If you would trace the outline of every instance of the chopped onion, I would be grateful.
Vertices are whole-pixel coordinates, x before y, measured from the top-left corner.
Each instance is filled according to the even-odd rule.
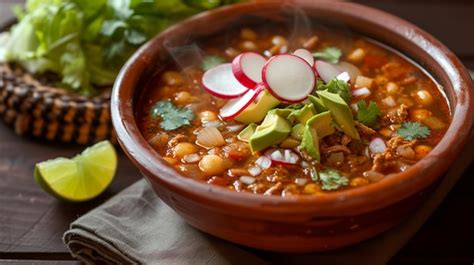
[[[230,132],[236,132],[241,131],[244,127],[246,125],[242,124],[237,124],[235,125],[227,126],[227,131]],[[262,92],[261,94],[263,94]]]
[[[302,167],[304,168],[308,168],[309,166],[309,165],[306,161],[302,161],[301,164]]]
[[[201,130],[200,130],[197,136],[197,143],[205,147],[210,148],[224,145],[225,141],[222,135],[218,129],[214,127],[208,127]]]
[[[372,139],[372,140],[369,145],[369,148],[372,154],[374,154],[383,153],[386,149],[386,145],[382,138],[377,137],[377,138]]]
[[[253,166],[249,168],[248,171],[251,174],[249,175],[256,176],[257,176],[261,174],[262,170],[260,167],[256,166]]]
[[[200,161],[201,157],[198,154],[194,153],[193,154],[189,154],[184,156],[183,158],[183,162],[184,161],[188,163],[195,163],[199,161]]]
[[[210,121],[202,124],[202,126],[206,128],[213,127],[219,127],[221,124],[221,122],[217,120],[215,121]]]
[[[397,104],[395,100],[394,101],[393,97],[389,96],[381,100],[383,104],[389,107],[395,107]]]
[[[364,98],[369,96],[371,93],[371,92],[367,87],[363,87],[363,88],[356,89],[352,91],[352,96],[356,97],[360,97]]]
[[[357,112],[358,111],[358,107],[357,103],[354,103],[350,104],[351,108],[355,111]]]
[[[308,180],[305,178],[296,178],[295,180],[295,184],[299,186],[304,186],[307,182]]]
[[[255,182],[255,178],[248,176],[242,176],[238,179],[243,183],[249,185],[254,183]]]
[[[260,156],[256,161],[255,164],[261,168],[262,170],[267,169],[271,167],[272,162],[268,157],[264,156]]]

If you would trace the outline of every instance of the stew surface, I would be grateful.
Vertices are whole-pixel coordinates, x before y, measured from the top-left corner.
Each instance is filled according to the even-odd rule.
[[[136,117],[142,134],[164,159],[187,177],[228,188],[235,191],[278,196],[317,195],[338,190],[355,188],[379,181],[392,173],[403,171],[428,154],[442,138],[451,120],[449,107],[446,98],[432,78],[417,66],[394,51],[361,36],[315,30],[309,35],[295,37],[282,31],[272,34],[260,29],[244,28],[199,44],[202,56],[202,63],[184,67],[179,63],[170,66],[155,76],[145,89],[137,108]],[[229,100],[209,94],[202,84],[203,74],[214,65],[232,62],[237,55],[246,52],[255,52],[268,59],[274,55],[290,53],[300,48],[306,49],[312,53],[316,61],[324,61],[341,72],[347,72],[351,81],[321,80],[326,69],[315,66],[316,83],[310,97],[298,103],[285,103],[266,87],[249,105],[235,117],[224,119],[220,113]],[[264,98],[274,103],[267,105],[258,103]]]

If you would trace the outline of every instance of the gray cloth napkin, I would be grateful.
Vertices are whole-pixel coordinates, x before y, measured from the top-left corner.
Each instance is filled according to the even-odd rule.
[[[385,264],[417,231],[441,202],[473,160],[474,138],[467,145],[465,150],[447,173],[440,184],[427,201],[419,209],[416,213],[399,225],[378,236],[359,244],[342,249],[321,253],[302,254],[298,255],[266,252],[248,249],[202,233],[189,226],[171,209],[158,198],[145,180],[140,180],[102,205],[76,220],[64,236],[64,241],[74,257],[87,263],[140,264],[262,264],[270,263],[275,264]]]
[[[72,223],[70,228],[64,235],[64,241],[74,257],[89,264],[159,264],[234,264],[238,260],[245,260],[247,264],[265,264],[265,262],[256,256],[230,243],[203,233],[187,225],[177,214],[158,198],[145,180],[140,180],[105,203]]]

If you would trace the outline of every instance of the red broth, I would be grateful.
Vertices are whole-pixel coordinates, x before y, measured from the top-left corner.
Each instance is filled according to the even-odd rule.
[[[318,140],[319,145],[320,161],[310,158],[297,148],[298,140],[276,144],[271,148],[287,149],[298,155],[299,161],[293,165],[283,165],[274,163],[268,168],[257,160],[265,155],[263,151],[252,152],[248,142],[239,140],[237,136],[246,125],[233,120],[224,120],[219,117],[219,110],[228,101],[211,95],[202,88],[201,78],[204,72],[200,64],[182,69],[173,64],[158,74],[147,86],[138,105],[136,116],[142,134],[163,158],[185,176],[214,185],[222,186],[235,191],[277,196],[316,195],[336,190],[356,188],[367,185],[404,170],[428,154],[442,138],[451,120],[449,106],[437,83],[421,68],[392,50],[360,36],[352,36],[315,30],[312,35],[298,37],[289,42],[282,31],[275,35],[254,29],[246,28],[231,34],[232,38],[218,37],[200,44],[206,55],[218,56],[229,62],[243,51],[253,51],[268,57],[276,54],[289,52],[298,48],[305,48],[312,52],[320,51],[328,47],[338,47],[342,52],[341,61],[354,77],[349,86],[352,91],[364,87],[370,90],[370,95],[352,97],[349,104],[361,140],[352,139],[336,128],[335,133]],[[189,124],[174,130],[164,130],[161,125],[163,118],[152,115],[151,110],[156,103],[167,99],[177,107],[190,109],[196,117]],[[358,101],[374,102],[381,113],[375,125],[369,127],[358,121]],[[211,134],[216,142],[215,146],[205,147],[197,141],[197,136],[203,128],[214,128]],[[379,138],[385,147],[382,152],[374,152],[370,146],[375,138]],[[406,135],[407,126],[409,133],[422,133],[413,139]],[[288,104],[281,103],[277,108],[286,108]]]

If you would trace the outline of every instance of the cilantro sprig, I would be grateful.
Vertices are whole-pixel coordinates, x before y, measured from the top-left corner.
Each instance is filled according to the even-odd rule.
[[[368,107],[365,101],[359,101],[357,104],[358,109],[357,114],[357,120],[363,124],[371,128],[376,129],[378,128],[378,119],[381,114],[380,110],[377,105],[374,101],[370,101]]]
[[[335,190],[341,187],[346,186],[349,184],[349,179],[346,177],[341,175],[338,171],[331,169],[327,169],[320,172],[319,173],[319,177],[321,181],[322,184],[321,189],[326,190]]]
[[[428,127],[424,126],[418,122],[403,122],[401,126],[397,131],[397,134],[404,138],[404,139],[409,141],[420,138],[427,138],[431,133],[430,129]]]
[[[188,108],[181,108],[177,107],[169,101],[163,100],[158,102],[152,107],[151,112],[152,117],[155,118],[160,117],[162,120],[159,126],[165,130],[174,130],[179,128],[185,125],[190,125],[195,116],[192,110]]]
[[[325,84],[322,80],[318,80],[316,85],[316,89],[320,91],[325,90],[332,93],[338,94],[343,98],[345,102],[350,103],[351,98],[351,94],[349,86],[347,82],[340,80],[336,79],[332,79],[328,84]]]
[[[340,58],[342,55],[342,51],[339,49],[335,47],[329,47],[319,52],[313,53],[313,55],[315,58],[323,60],[332,64],[336,64],[338,63]]]

